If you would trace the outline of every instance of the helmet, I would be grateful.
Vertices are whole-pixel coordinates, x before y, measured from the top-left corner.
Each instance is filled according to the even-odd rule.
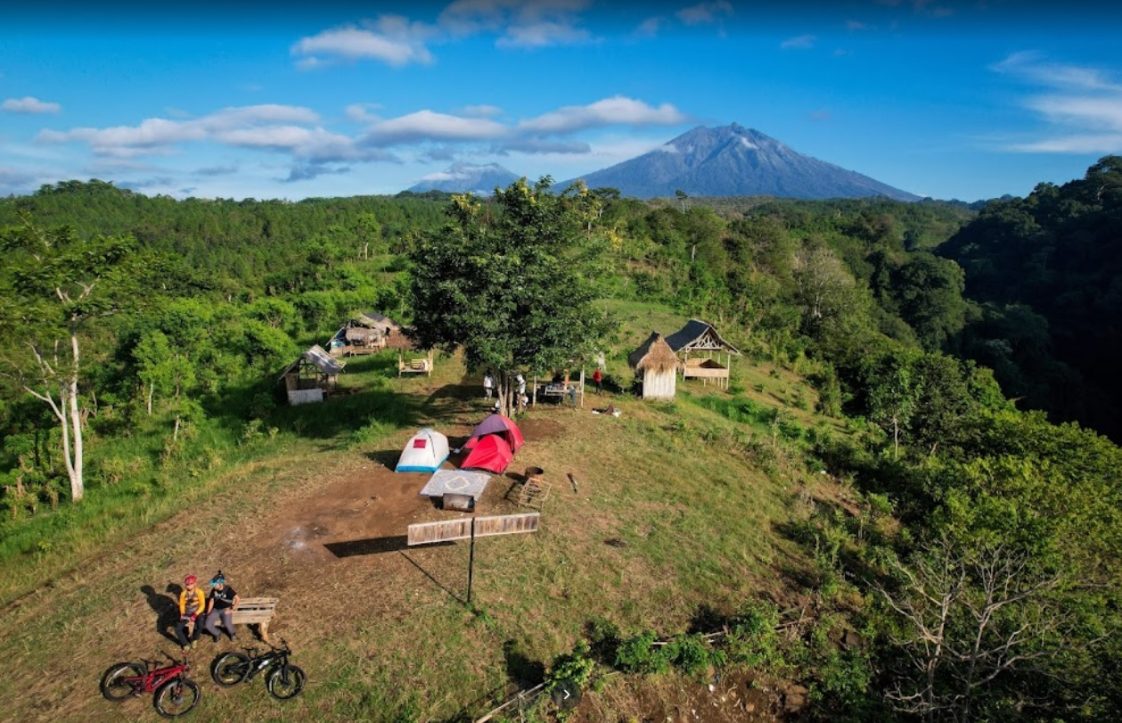
[[[189,575],[185,577],[184,582],[185,585],[192,585],[197,583],[197,577],[194,575]]]

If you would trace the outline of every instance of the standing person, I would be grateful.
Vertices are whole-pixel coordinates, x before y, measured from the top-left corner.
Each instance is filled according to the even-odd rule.
[[[180,617],[175,629],[177,639],[183,650],[187,650],[194,647],[194,642],[199,638],[200,628],[198,619],[204,612],[206,603],[203,591],[197,587],[197,576],[189,575],[184,578],[184,588],[180,593],[178,602]]]
[[[601,370],[598,366],[594,372],[592,376],[592,380],[596,388],[598,394],[600,394],[602,390],[602,385],[603,375]]]
[[[236,634],[232,618],[232,612],[236,609],[240,599],[235,590],[227,585],[221,569],[211,581],[211,591],[208,597],[205,622],[205,630],[217,643],[219,636],[217,625],[220,621],[231,641],[236,640]]]
[[[485,374],[483,381],[483,386],[486,399],[487,398],[491,398],[494,385],[493,378],[489,372]]]

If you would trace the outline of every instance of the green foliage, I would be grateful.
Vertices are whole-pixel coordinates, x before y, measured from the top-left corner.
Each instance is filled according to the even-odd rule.
[[[415,315],[415,337],[421,346],[450,349],[462,344],[469,367],[509,373],[519,369],[540,372],[569,366],[574,361],[590,358],[607,327],[603,314],[594,307],[596,268],[594,250],[579,236],[579,196],[551,194],[548,178],[531,187],[522,181],[496,193],[494,208],[485,207],[470,197],[455,196],[448,209],[449,223],[438,232],[425,235],[412,253],[412,305]]]
[[[652,631],[648,631],[622,640],[618,646],[614,663],[616,667],[626,672],[645,674],[655,674],[668,672],[670,665],[670,661],[664,653],[662,647],[653,646],[658,636]]]

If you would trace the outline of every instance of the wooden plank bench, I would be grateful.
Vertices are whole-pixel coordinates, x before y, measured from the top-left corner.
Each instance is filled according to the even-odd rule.
[[[232,622],[236,624],[256,625],[261,639],[268,644],[268,627],[271,619],[274,615],[279,599],[267,597],[256,597],[252,598],[240,598],[238,606],[232,613]]]

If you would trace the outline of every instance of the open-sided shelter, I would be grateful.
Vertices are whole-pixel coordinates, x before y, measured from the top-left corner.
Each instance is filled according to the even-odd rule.
[[[467,456],[460,465],[462,469],[483,469],[498,474],[503,473],[513,458],[513,451],[503,436],[499,434],[488,434],[477,439]]]
[[[732,355],[740,356],[740,351],[724,340],[711,324],[697,319],[690,319],[683,328],[665,338],[666,343],[683,362],[682,371],[683,379],[699,378],[706,382],[711,379],[721,388],[728,389]],[[722,363],[722,355],[727,359]]]
[[[642,398],[647,399],[673,399],[675,395],[677,374],[682,365],[681,361],[662,336],[656,332],[652,332],[648,339],[628,356],[628,364],[635,370],[637,375],[642,374]]]
[[[395,469],[396,472],[434,472],[438,470],[449,455],[449,444],[446,435],[427,427],[420,430],[406,443]]]
[[[329,343],[329,348],[332,355],[343,355],[347,356],[374,353],[386,347],[391,337],[401,334],[401,326],[391,319],[379,313],[372,311],[355,315],[344,326],[339,329]]]
[[[471,449],[488,436],[499,436],[505,441],[512,453],[517,452],[525,443],[523,435],[517,425],[510,418],[498,413],[493,413],[483,420],[473,431],[471,436],[464,446],[465,449]]]
[[[324,401],[324,396],[337,386],[338,376],[343,370],[345,363],[334,358],[318,345],[313,345],[283,371],[277,380],[285,383],[289,405],[294,405]]]

